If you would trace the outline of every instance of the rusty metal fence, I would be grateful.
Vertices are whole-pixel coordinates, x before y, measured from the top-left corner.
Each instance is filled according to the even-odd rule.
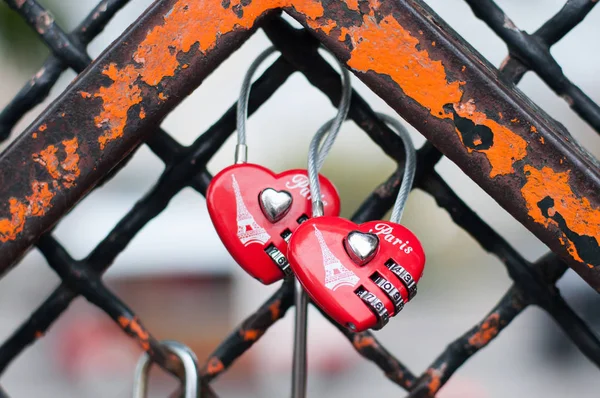
[[[138,140],[132,138],[120,159],[110,158],[102,164],[102,155],[92,151],[86,156],[100,158],[94,182],[100,185],[118,172],[141,144],[147,145],[165,163],[165,168],[155,184],[85,258],[76,261],[44,228],[34,229],[32,241],[63,282],[0,347],[0,374],[26,348],[40,338],[79,294],[108,314],[122,329],[142,346],[160,366],[176,375],[181,375],[181,364],[168,355],[131,309],[104,286],[101,276],[142,228],[165,209],[170,200],[185,187],[191,187],[203,196],[211,179],[205,165],[235,129],[235,107],[234,103],[220,119],[189,146],[181,146],[167,132],[160,128]],[[549,253],[534,263],[528,262],[459,198],[434,169],[443,154],[428,141],[418,152],[418,165],[415,187],[431,195],[442,208],[484,248],[502,260],[514,284],[479,323],[449,344],[421,375],[416,375],[384,348],[370,332],[354,333],[339,327],[341,332],[361,355],[379,367],[392,382],[409,392],[410,397],[433,397],[460,366],[489,343],[523,311],[531,304],[543,308],[588,359],[600,367],[600,340],[564,301],[554,284],[568,268],[563,255]],[[498,77],[508,85],[518,82],[527,71],[534,71],[587,122],[600,133],[600,108],[563,74],[548,49],[583,20],[598,2],[590,0],[568,0],[563,9],[533,34],[521,32],[492,0],[466,0],[476,15],[488,24],[509,46],[509,55],[501,67]],[[129,0],[103,0],[73,32],[67,34],[53,21],[45,9],[34,0],[5,0],[40,36],[51,52],[44,65],[0,114],[0,138],[7,139],[17,121],[45,98],[61,74],[69,68],[81,74],[92,62],[85,48]],[[249,112],[254,113],[293,73],[300,72],[336,105],[339,99],[340,77],[317,52],[321,38],[291,27],[276,11],[262,19],[259,25],[282,54],[252,86]],[[284,315],[293,303],[293,283],[284,282],[279,290],[224,340],[204,363],[200,376],[206,390],[214,395],[208,384],[222,373]],[[364,201],[352,219],[358,223],[383,217],[393,203],[403,171],[403,148],[401,143],[357,93],[353,93],[349,117],[369,135],[398,165],[397,170]],[[69,158],[79,145],[57,135],[53,153],[39,151],[42,145],[27,146],[26,140],[17,140],[0,159],[0,164],[6,165],[16,151],[22,154],[37,154],[37,162],[50,170],[48,163],[54,161],[61,164],[53,178],[65,187],[55,195],[67,195],[75,202],[89,190],[65,192],[79,175],[78,169],[69,168]],[[13,215],[8,224],[0,224],[0,237],[5,244],[15,234],[14,241],[25,240],[14,228],[19,199],[29,194],[29,185],[13,185],[2,213]],[[578,256],[595,271],[600,259],[597,244],[583,240],[594,234],[566,235],[579,249]],[[592,167],[592,175],[581,192],[591,192],[598,165],[571,142],[567,150],[578,155],[567,160],[575,168]],[[20,217],[43,216],[44,196],[49,188],[39,181],[28,198],[27,212]],[[397,7],[430,13],[419,1],[401,1]],[[466,117],[454,108],[454,120],[464,142]],[[3,254],[11,258],[2,262],[2,269],[7,270],[18,256],[10,246]],[[67,205],[55,204],[52,217],[57,220],[69,210]],[[42,120],[24,134],[42,134],[45,128]],[[555,221],[560,228],[566,215],[550,214],[546,208],[546,217]],[[468,84],[485,86],[492,77],[482,75]],[[170,0],[154,6],[157,14],[173,5],[175,0]],[[477,141],[486,137],[471,137],[472,151],[482,150]],[[450,37],[454,34],[438,22],[436,29]],[[598,290],[598,276],[588,275],[586,279]],[[248,4],[243,2],[232,7],[239,15]],[[437,126],[418,126],[423,135]],[[535,114],[536,108],[522,108],[524,114]],[[61,112],[55,106],[44,117]],[[559,128],[560,134],[568,139],[568,132]],[[84,74],[78,79],[85,83],[89,76]],[[149,23],[149,16],[135,24]],[[450,45],[448,38],[438,46]],[[181,74],[173,80],[186,80]],[[75,122],[86,115],[75,115]],[[549,133],[546,139],[557,139]]]

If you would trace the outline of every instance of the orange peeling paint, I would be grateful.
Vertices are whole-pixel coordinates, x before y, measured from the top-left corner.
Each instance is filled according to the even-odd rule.
[[[463,93],[461,87],[465,82],[458,81],[450,82],[442,62],[433,60],[427,51],[418,49],[419,39],[415,38],[391,16],[386,16],[379,22],[371,15],[365,15],[361,26],[342,28],[339,40],[344,41],[350,36],[353,47],[348,65],[354,69],[361,72],[373,71],[379,74],[388,75],[400,86],[404,93],[428,109],[433,116],[444,119],[453,119],[454,115],[444,109],[444,105],[451,104],[459,115],[470,120],[477,125],[486,125],[494,134],[494,144],[488,149],[475,151],[486,154],[491,166],[490,178],[514,172],[513,163],[526,157],[526,141],[506,127],[487,117],[484,113],[476,111],[475,103],[472,99],[467,102],[462,102]]]
[[[31,184],[31,194],[25,197],[23,201],[13,197],[9,199],[9,207],[10,217],[0,219],[0,242],[14,241],[23,230],[28,217],[36,217],[43,216],[51,206],[51,201],[56,194],[49,189],[49,184],[45,182],[33,181]]]
[[[576,234],[590,236],[600,245],[600,208],[594,208],[586,197],[580,198],[575,195],[569,184],[570,172],[556,172],[548,166],[539,170],[527,164],[524,168],[527,182],[520,190],[525,200],[529,215],[538,223],[547,227],[551,225],[559,226],[554,219],[545,217],[538,205],[538,203],[548,196],[554,200],[554,206],[547,212],[550,217],[558,213],[564,218],[567,228]],[[570,254],[578,261],[583,262],[573,242],[565,234],[563,242]],[[591,264],[586,264],[591,268]]]
[[[72,138],[74,139],[61,141],[65,152],[65,157],[63,161],[59,161],[57,154],[58,148],[53,145],[48,146],[47,148],[33,155],[33,161],[39,164],[41,164],[55,181],[61,180],[63,184],[66,188],[71,188],[74,184],[76,179],[80,174],[80,170],[78,166],[80,157],[77,153],[78,145],[78,141],[77,137]]]
[[[359,5],[358,0],[346,0],[346,4],[348,8],[355,11],[359,9]]]
[[[90,93],[82,91],[80,91],[79,94],[84,98],[90,98],[93,96]]]
[[[37,133],[33,133],[32,136],[33,139],[37,139],[38,136]]]
[[[128,326],[130,322],[129,318],[127,318],[123,316],[119,316],[117,320],[119,324],[122,328],[126,328]]]
[[[60,173],[58,169],[59,163],[58,159],[56,155],[58,148],[53,145],[49,145],[47,148],[33,155],[33,161],[40,164],[45,167],[45,168],[53,179],[57,179],[60,177]]]
[[[362,335],[358,334],[356,336],[355,334],[353,341],[353,345],[357,350],[361,350],[361,349],[373,346],[376,344],[374,338],[372,337],[366,337]]]
[[[99,115],[94,118],[96,127],[105,129],[105,133],[98,137],[98,141],[102,150],[104,149],[107,143],[122,136],[124,127],[126,126],[128,110],[134,105],[139,104],[142,100],[141,91],[138,85],[134,84],[139,75],[132,64],[122,69],[118,69],[114,63],[112,63],[104,69],[103,74],[112,79],[114,83],[107,87],[101,87],[94,97],[101,98],[104,103],[103,108]]]
[[[537,129],[535,126],[531,126],[530,129],[531,132],[533,133],[537,133],[538,130]]]
[[[219,1],[200,1],[178,0],[164,16],[163,23],[151,29],[140,43],[133,55],[134,64],[130,64],[120,68],[113,64],[108,65],[103,73],[112,79],[113,83],[105,87],[101,87],[92,97],[103,99],[102,111],[94,119],[96,126],[105,130],[98,140],[101,149],[105,148],[108,142],[120,138],[127,123],[127,115],[130,108],[142,101],[141,91],[138,80],[152,86],[156,86],[166,77],[172,77],[182,65],[177,58],[178,54],[189,52],[196,44],[201,53],[206,53],[214,47],[221,36],[232,31],[242,29],[250,29],[258,18],[268,10],[290,6],[306,16],[309,24],[314,24],[317,18],[322,17],[323,8],[320,2],[313,0],[273,0],[253,1],[246,4],[241,0],[233,0],[226,9]],[[244,16],[239,17],[233,9],[240,6]],[[167,97],[159,92],[159,98],[164,101]],[[81,96],[87,97],[83,92]]]
[[[498,313],[494,313],[488,316],[481,326],[479,331],[469,338],[468,342],[472,346],[476,348],[480,348],[488,344],[499,332],[499,323],[500,317]]]
[[[11,217],[0,219],[0,241],[4,242],[16,239],[16,236],[23,230],[27,213],[27,206],[15,198],[9,198],[9,209]]]
[[[349,28],[343,28],[339,40],[344,42],[349,35],[353,46],[348,64],[353,69],[364,72],[371,71],[381,74],[388,75],[401,87],[405,94],[430,110],[431,114],[437,117],[450,117],[443,108],[446,104],[460,102],[462,95],[459,82],[448,82],[445,69],[441,62],[432,60],[426,50],[418,50],[419,40],[414,37],[391,16],[387,16],[378,23],[372,16],[364,15],[362,26],[353,26]],[[373,57],[377,53],[377,60]]]
[[[255,329],[251,329],[247,330],[240,330],[240,335],[243,337],[244,341],[254,341],[258,339],[263,333],[262,331]]]
[[[490,178],[500,175],[514,173],[513,162],[523,159],[526,155],[527,142],[507,128],[488,118],[484,113],[477,111],[473,100],[470,100],[466,103],[455,105],[455,110],[460,117],[467,118],[477,125],[486,125],[493,133],[493,145],[488,149],[473,149],[467,148],[469,152],[475,151],[484,153],[487,157],[492,168],[490,172]]]
[[[514,123],[518,123],[519,121],[519,119],[517,118],[511,119],[511,122]]]
[[[280,310],[281,300],[276,300],[274,303],[269,306],[269,309],[271,313],[271,319],[274,321],[280,318]]]
[[[55,194],[51,192],[49,188],[48,183],[35,181],[32,184],[32,194],[25,197],[29,203],[27,210],[27,216],[41,216],[45,214],[46,210],[51,207],[50,203]]]
[[[444,370],[441,371],[437,369],[428,369],[426,373],[428,374],[431,380],[430,381],[428,385],[430,394],[433,395],[440,389],[442,384],[441,385],[442,371]],[[443,365],[443,370],[445,367],[445,365]]]
[[[148,351],[150,347],[149,340],[149,334],[139,322],[136,318],[130,319],[120,315],[117,319],[118,324],[129,333],[136,337],[139,343],[144,350]]]
[[[143,106],[140,110],[139,115],[140,119],[144,119],[146,116],[146,114],[144,109]]]
[[[216,357],[211,357],[213,358],[210,358],[206,366],[206,370],[208,374],[213,375],[221,372],[224,370],[224,366],[220,359]]]

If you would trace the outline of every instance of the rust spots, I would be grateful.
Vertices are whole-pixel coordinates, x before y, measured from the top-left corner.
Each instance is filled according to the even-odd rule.
[[[58,179],[60,176],[60,172],[58,171],[58,167],[59,163],[56,153],[59,149],[52,144],[45,149],[33,155],[33,161],[38,163],[45,167],[48,172],[53,179]]]
[[[43,125],[40,125],[38,129],[41,132],[45,132],[43,131],[47,130],[47,125],[45,124],[41,124]]]
[[[491,119],[484,113],[476,110],[476,105],[473,99],[463,102],[463,92],[461,87],[466,82],[456,81],[450,82],[442,62],[432,59],[427,51],[418,49],[419,39],[415,38],[391,16],[386,16],[378,22],[372,10],[371,15],[365,15],[361,26],[342,28],[339,40],[346,41],[349,36],[353,47],[348,65],[354,69],[361,72],[373,71],[379,74],[387,75],[398,84],[404,93],[428,109],[433,116],[443,119],[453,119],[459,136],[469,152],[476,151],[485,154],[491,166],[490,177],[513,173],[513,163],[524,158],[526,154],[526,141],[506,127]]]
[[[48,146],[47,148],[33,155],[33,161],[43,166],[52,178],[54,185],[60,180],[65,188],[70,188],[74,185],[75,181],[80,174],[79,163],[79,155],[77,154],[78,144],[78,140],[76,136],[72,139],[62,141],[63,148],[65,153],[65,157],[63,161],[59,161],[57,154],[58,148],[53,145]]]
[[[443,364],[441,369],[430,368],[426,372],[430,379],[428,385],[429,391],[432,396],[439,391],[442,385],[442,378],[447,364]]]
[[[31,193],[22,199],[11,197],[8,204],[10,216],[0,219],[0,242],[14,241],[23,230],[28,218],[44,216],[52,206],[52,199],[61,188],[60,183],[66,188],[71,188],[80,173],[78,165],[80,157],[77,153],[78,145],[77,137],[70,140],[63,140],[62,144],[65,156],[63,161],[59,161],[57,154],[59,148],[51,144],[39,152],[32,155],[33,161],[43,166],[51,178],[51,182],[44,182],[35,180],[31,182]],[[43,131],[46,127],[42,125],[39,130]]]
[[[561,241],[574,259],[587,265],[591,268],[600,266],[600,208],[593,207],[587,198],[580,198],[575,195],[569,184],[570,172],[556,172],[549,167],[544,167],[540,170],[527,164],[524,168],[527,182],[520,190],[525,200],[529,215],[538,223],[546,227],[553,225],[557,227],[562,234]]]
[[[9,199],[9,207],[10,217],[0,219],[0,241],[5,242],[15,240],[18,235],[23,231],[26,221],[28,217],[38,217],[44,215],[51,206],[51,201],[55,194],[49,189],[49,185],[45,182],[33,181],[31,185],[31,195],[25,197],[23,201],[13,197]]]
[[[144,108],[142,107],[140,110],[139,115],[140,119],[145,119],[146,115]]]
[[[181,0],[175,2],[172,8],[163,18],[163,23],[151,29],[140,43],[133,55],[134,64],[128,64],[120,68],[113,64],[108,65],[103,72],[107,76],[114,82],[108,86],[102,87],[92,97],[103,99],[102,111],[94,119],[96,126],[105,132],[97,139],[102,151],[109,142],[122,137],[127,121],[128,110],[142,101],[140,82],[156,87],[164,78],[174,76],[176,72],[188,64],[178,61],[178,54],[190,52],[194,48],[204,55],[213,48],[221,36],[237,29],[250,29],[258,17],[268,10],[290,6],[306,16],[309,24],[316,24],[315,19],[323,16],[323,8],[320,2],[313,0],[306,1],[292,0],[268,0],[258,1],[234,0],[222,2],[216,1],[209,2]],[[159,99],[166,100],[167,96],[159,92]],[[88,98],[87,93],[80,93],[84,98]]]
[[[361,334],[356,334],[353,339],[352,343],[356,350],[361,350],[365,348],[373,347],[377,344],[376,343],[374,338],[370,336]]]
[[[461,71],[462,72],[464,73],[466,70],[467,69],[466,66],[462,66]]]
[[[533,133],[537,133],[538,131],[536,127],[535,126],[531,126],[530,129],[531,132]]]
[[[79,93],[82,97],[88,99],[86,98],[91,98],[92,96],[93,95],[87,92],[81,91]]]
[[[470,337],[468,341],[470,345],[478,349],[486,345],[499,333],[500,319],[500,315],[497,313],[493,313],[487,317],[479,329],[475,334]]]
[[[526,155],[527,142],[522,138],[514,133],[506,127],[487,117],[484,113],[477,111],[473,100],[469,100],[468,102],[456,105],[453,109],[455,113],[454,121],[461,140],[469,152],[476,151],[484,153],[487,157],[491,165],[490,178],[500,175],[510,174],[514,172],[513,166],[514,162],[523,159]]]
[[[449,82],[442,62],[433,60],[425,50],[418,50],[419,40],[414,37],[391,16],[387,16],[378,23],[373,14],[364,16],[362,25],[348,28],[343,28],[339,40],[344,42],[349,36],[353,46],[348,64],[353,69],[364,72],[371,71],[381,74],[388,75],[401,87],[405,94],[430,110],[431,114],[437,117],[448,117],[443,105],[450,103],[458,103],[462,98],[459,82]]]
[[[280,315],[280,310],[281,300],[276,300],[276,301],[272,303],[269,307],[269,310],[271,314],[271,317],[272,321],[275,321],[279,319]]]
[[[50,208],[50,203],[54,195],[49,188],[48,183],[44,182],[40,182],[34,181],[31,187],[33,193],[25,198],[29,204],[27,208],[26,216],[33,216],[37,217],[45,214],[46,210]]]
[[[96,127],[104,129],[104,133],[98,137],[98,141],[103,151],[107,143],[121,137],[127,121],[128,110],[133,106],[140,103],[142,100],[140,87],[134,83],[138,76],[134,66],[129,65],[122,69],[118,69],[114,63],[112,63],[104,69],[102,73],[110,78],[114,83],[107,87],[101,87],[94,97],[101,98],[104,103],[102,111],[94,119]]]
[[[511,122],[514,123],[518,123],[519,121],[519,119],[518,118],[515,118],[511,119]]]
[[[22,203],[15,198],[9,198],[9,204],[10,218],[6,218],[0,219],[0,241],[4,242],[16,239],[16,237],[24,228],[27,206]]]
[[[66,155],[64,160],[60,163],[61,167],[64,171],[62,175],[63,185],[66,188],[70,188],[74,185],[75,181],[80,174],[80,170],[78,166],[79,162],[79,155],[77,154],[78,144],[78,140],[76,137],[70,140],[66,140],[62,141]]]
[[[33,139],[37,139],[38,135],[37,133],[33,133],[32,136]]]
[[[211,357],[208,361],[206,366],[206,370],[207,374],[212,375],[218,374],[224,370],[224,366],[220,359],[216,357]]]
[[[167,99],[168,98],[164,93],[160,92],[158,95],[158,98],[163,101]]]
[[[122,328],[129,334],[136,338],[143,349],[147,352],[150,348],[149,339],[150,338],[149,334],[141,324],[136,317],[130,319],[124,316],[119,316],[117,321]]]
[[[44,333],[41,331],[36,331],[34,335],[35,338],[38,339],[42,337],[43,337]]]
[[[242,330],[244,329],[240,330],[240,334],[244,340],[245,341],[255,341],[259,338],[264,334],[264,331],[256,329],[254,329]]]

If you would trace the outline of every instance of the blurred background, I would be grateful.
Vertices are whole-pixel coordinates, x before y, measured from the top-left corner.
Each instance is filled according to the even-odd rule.
[[[167,209],[143,229],[106,274],[105,281],[138,315],[159,339],[177,339],[192,347],[201,362],[233,328],[260,305],[278,286],[265,287],[244,273],[231,259],[211,226],[204,199],[192,190],[185,190],[173,199]],[[410,197],[403,222],[420,237],[429,259],[417,298],[377,336],[388,349],[418,374],[452,341],[484,317],[511,284],[504,267],[496,258],[487,254],[425,194],[416,190]],[[48,332],[13,363],[0,381],[11,397],[126,397],[130,395],[134,366],[141,351],[104,313],[79,298]],[[441,398],[560,397],[598,397],[600,382],[598,371],[569,341],[546,314],[532,306],[521,315],[493,343],[470,359],[440,392]],[[305,166],[307,145],[317,128],[336,113],[322,93],[312,87],[297,73],[248,121],[249,159],[278,171]],[[82,201],[58,226],[55,234],[75,258],[84,257],[155,182],[164,165],[146,148],[142,146],[128,166],[109,183]],[[397,396],[402,394],[375,366],[361,359],[342,335],[312,308],[309,314],[309,397]],[[163,127],[182,144],[189,144],[235,102],[247,66],[269,43],[261,30],[219,68],[165,120]],[[290,395],[293,309],[214,385],[222,397],[278,397]],[[367,194],[392,173],[394,163],[351,122],[346,122],[322,172],[336,184],[342,196],[342,215],[349,217]],[[0,281],[0,340],[8,337],[60,282],[35,249]],[[30,29],[0,1],[0,108],[5,105],[40,67],[48,52]],[[436,168],[464,200],[531,262],[548,250],[446,158]],[[600,10],[593,11],[588,19],[552,49],[567,75],[596,101],[600,103],[600,83],[595,65],[600,65],[597,37]],[[499,65],[507,53],[505,45],[459,0],[427,0],[430,6],[494,65]],[[600,138],[533,74],[528,73],[518,87],[564,125],[595,156],[600,158]],[[497,0],[519,28],[531,32],[561,8],[565,0]],[[559,283],[560,290],[577,312],[600,332],[599,296],[570,270]],[[151,4],[151,0],[133,0],[88,48],[94,58]],[[48,0],[39,2],[50,8],[65,31],[73,29],[95,4],[96,0]],[[63,75],[48,99],[18,124],[12,136],[18,135],[76,76],[71,70]],[[213,175],[233,161],[234,140],[232,136],[208,165]],[[375,110],[395,114],[382,100],[354,78],[354,86]],[[164,397],[175,384],[156,371],[151,396]],[[410,128],[416,146],[423,144],[422,135]]]

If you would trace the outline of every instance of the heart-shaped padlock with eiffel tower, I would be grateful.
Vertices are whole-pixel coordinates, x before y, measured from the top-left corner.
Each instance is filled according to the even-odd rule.
[[[416,162],[414,148],[406,130],[399,122],[385,115],[378,115],[396,130],[405,143],[407,157],[404,177],[390,221],[371,221],[358,225],[344,218],[327,216],[312,218],[298,228],[293,235],[288,245],[288,257],[294,273],[310,297],[324,312],[341,325],[358,332],[371,328],[380,329],[387,323],[390,317],[399,313],[407,302],[415,296],[418,282],[424,270],[425,254],[417,237],[399,222],[414,176]],[[309,152],[309,179],[312,197],[318,198],[320,185],[318,179],[310,177],[320,168],[311,159],[328,129],[324,126],[313,139]]]
[[[310,218],[312,205],[307,172],[300,169],[290,170],[277,174],[266,168],[256,164],[247,163],[247,148],[245,142],[245,126],[251,78],[261,62],[275,50],[270,47],[256,59],[249,69],[244,80],[238,105],[237,121],[238,125],[238,144],[236,148],[236,163],[219,172],[211,181],[206,196],[209,214],[217,232],[224,245],[235,260],[246,272],[264,284],[270,284],[292,273],[286,257],[288,240],[299,225]],[[324,213],[331,216],[339,215],[340,203],[337,191],[331,182],[323,176],[319,176],[319,182],[322,187],[320,198],[324,205]],[[346,88],[343,95],[343,104],[339,108],[336,119],[339,127],[346,117],[351,90]],[[346,71],[344,87],[349,87],[349,76]]]

